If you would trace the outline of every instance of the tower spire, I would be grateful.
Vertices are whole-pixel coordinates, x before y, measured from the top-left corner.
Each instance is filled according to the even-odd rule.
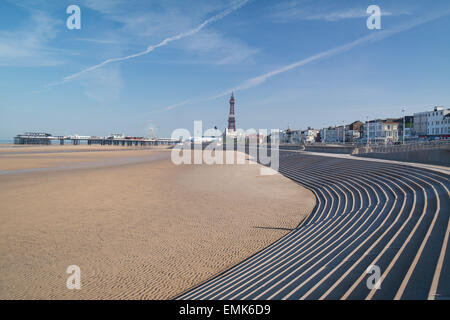
[[[236,131],[235,120],[235,108],[234,110],[235,103],[234,92],[232,92],[229,103],[230,103],[230,111],[228,121],[228,130],[231,131]]]

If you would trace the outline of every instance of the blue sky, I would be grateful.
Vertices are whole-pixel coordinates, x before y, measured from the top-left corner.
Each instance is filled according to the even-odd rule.
[[[45,131],[55,134],[106,135],[115,131],[137,136],[148,135],[151,129],[160,136],[169,136],[176,127],[192,130],[194,120],[203,120],[205,128],[216,126],[222,129],[226,126],[229,94],[235,89],[237,126],[241,128],[290,128],[320,127],[369,118],[400,117],[402,106],[410,113],[431,109],[435,104],[450,107],[450,1],[401,1],[249,0],[182,0],[141,1],[135,0],[36,1],[31,0],[13,1],[1,0],[0,5],[0,139],[7,139],[26,131]],[[373,4],[380,6],[382,13],[382,30],[370,30],[366,27],[367,7]],[[76,3],[81,9],[81,30],[67,30],[66,25],[66,7]],[[138,53],[143,54],[95,67],[107,60],[126,57]],[[146,48],[160,44],[164,39],[169,40],[145,54]]]

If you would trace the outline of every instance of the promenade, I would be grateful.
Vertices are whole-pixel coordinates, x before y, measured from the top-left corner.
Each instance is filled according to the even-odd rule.
[[[277,242],[243,262],[205,283],[177,297],[181,299],[445,299],[450,297],[450,255],[448,243],[450,226],[449,217],[449,175],[443,171],[434,171],[417,166],[410,166],[388,161],[356,160],[349,157],[336,157],[298,152],[280,151],[280,173],[312,191],[316,195],[317,204],[312,213],[294,230]],[[369,276],[365,271],[374,264],[381,269],[380,290],[369,289],[366,282]]]

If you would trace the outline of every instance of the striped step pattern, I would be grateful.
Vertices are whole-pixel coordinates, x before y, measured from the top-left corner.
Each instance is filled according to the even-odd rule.
[[[450,228],[449,189],[449,175],[425,169],[390,163],[334,158],[280,150],[280,173],[312,191],[316,198],[316,205],[312,213],[294,230],[275,243],[225,272],[177,297],[184,300],[237,299],[241,300],[332,299],[450,299],[450,248],[448,244]],[[373,266],[379,267],[378,287],[367,286],[374,283]]]

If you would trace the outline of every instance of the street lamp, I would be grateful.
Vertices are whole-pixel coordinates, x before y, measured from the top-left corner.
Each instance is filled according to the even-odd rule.
[[[345,121],[343,121],[343,145],[345,145]]]
[[[370,124],[368,118],[368,116],[366,116],[367,128],[367,146],[369,146],[370,142]]]
[[[403,143],[402,143],[404,146],[405,142],[405,137],[406,129],[405,125],[406,119],[404,112],[405,114],[405,108],[402,109],[403,119]]]

